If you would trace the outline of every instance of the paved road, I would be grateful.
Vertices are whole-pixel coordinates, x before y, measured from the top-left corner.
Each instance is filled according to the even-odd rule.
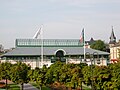
[[[37,88],[28,83],[29,84],[24,84],[24,89],[22,90],[39,90]]]

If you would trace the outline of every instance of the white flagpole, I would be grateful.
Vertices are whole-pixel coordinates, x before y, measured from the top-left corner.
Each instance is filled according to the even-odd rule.
[[[41,27],[41,36],[40,34],[41,38],[41,67],[43,67],[43,24]]]
[[[84,62],[86,57],[85,55],[86,51],[85,53],[85,29],[83,27],[84,31],[84,37],[83,35],[84,39],[84,47],[83,45],[84,49]]]

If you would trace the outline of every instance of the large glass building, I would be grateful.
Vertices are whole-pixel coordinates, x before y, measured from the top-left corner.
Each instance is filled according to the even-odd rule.
[[[49,66],[53,63],[58,60],[62,62],[69,63],[73,63],[78,64],[83,62],[88,64],[90,65],[92,60],[92,63],[99,65],[107,65],[107,64],[109,60],[109,53],[97,50],[96,50],[89,48],[83,48],[84,44],[82,43],[77,39],[46,39],[42,40],[38,39],[16,39],[15,45],[16,45],[15,49],[7,53],[2,56],[3,61],[9,61],[13,63],[17,62],[15,61],[20,61],[25,63],[31,65],[32,68],[38,67],[42,67],[44,65],[42,64]],[[84,54],[86,58],[85,60],[84,58]],[[89,58],[87,58],[88,56],[89,53]]]

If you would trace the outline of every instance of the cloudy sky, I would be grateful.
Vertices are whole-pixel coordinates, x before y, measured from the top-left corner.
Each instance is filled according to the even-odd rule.
[[[0,0],[0,44],[2,44],[5,48],[9,48],[14,47],[15,39],[18,38],[32,38],[37,30],[40,28],[41,24],[43,24],[44,38],[47,39],[79,39],[82,29],[85,28],[86,41],[87,40],[88,40],[92,37],[95,39],[99,39],[103,40],[107,43],[109,41],[109,37],[111,33],[111,26],[114,26],[115,35],[117,36],[117,40],[120,39],[120,0]]]

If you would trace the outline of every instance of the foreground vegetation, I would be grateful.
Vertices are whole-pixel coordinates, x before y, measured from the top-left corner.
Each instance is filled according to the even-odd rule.
[[[1,63],[0,66],[0,80],[4,79],[8,79],[12,81],[16,84],[21,84],[22,87],[20,88],[23,88],[23,83],[34,82],[35,82],[37,87],[39,88],[43,87],[46,88],[48,87],[53,88],[60,88],[69,89],[67,88],[76,89],[81,89],[86,88],[82,86],[84,85],[91,86],[92,89],[96,90],[119,90],[120,88],[120,62],[119,62],[115,64],[111,64],[107,66],[87,66],[87,65],[83,63],[79,64],[67,64],[59,62],[57,62],[54,64],[52,64],[48,69],[46,66],[42,66],[44,67],[40,69],[40,68],[31,69],[29,65],[28,67],[26,64],[19,62],[15,64],[7,63],[7,62],[5,63]],[[45,87],[46,85],[47,87]]]
[[[16,84],[10,84],[8,90],[20,90],[20,87]]]

